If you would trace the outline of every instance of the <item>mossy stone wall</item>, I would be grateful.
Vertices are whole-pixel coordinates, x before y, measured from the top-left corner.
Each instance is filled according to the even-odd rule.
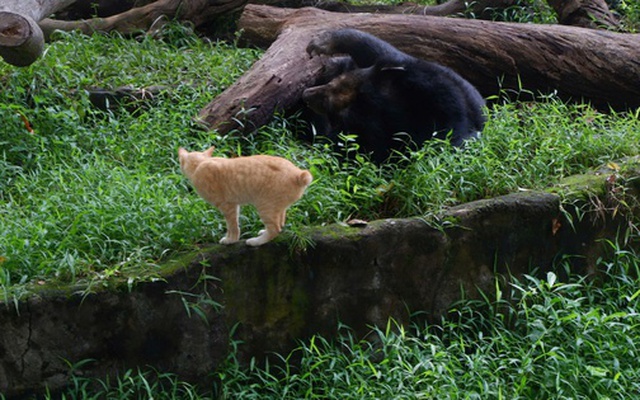
[[[637,167],[611,185],[612,171],[596,173],[586,187],[565,187],[560,194],[524,192],[453,207],[432,224],[418,218],[374,221],[361,228],[336,225],[307,229],[306,248],[293,247],[286,234],[256,249],[242,243],[229,246],[214,245],[166,264],[162,280],[110,287],[91,294],[77,288],[55,289],[45,287],[15,303],[0,304],[0,392],[9,398],[58,389],[69,383],[70,365],[86,360],[80,373],[104,377],[133,367],[151,365],[159,370],[177,373],[182,379],[197,381],[204,378],[228,356],[230,335],[242,341],[239,357],[245,360],[275,352],[286,353],[296,346],[297,341],[318,333],[330,338],[342,322],[364,336],[371,325],[386,325],[389,318],[405,324],[413,311],[436,323],[461,296],[478,297],[480,291],[493,294],[497,278],[508,275],[521,276],[535,267],[541,272],[551,269],[556,258],[571,255],[575,273],[594,273],[597,258],[606,257],[608,249],[602,240],[619,238],[638,209],[629,199],[636,199],[640,188]],[[580,193],[572,201],[565,193]],[[627,200],[616,204],[623,193]]]

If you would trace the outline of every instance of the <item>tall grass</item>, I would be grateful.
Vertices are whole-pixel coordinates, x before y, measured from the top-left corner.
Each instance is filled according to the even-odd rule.
[[[640,390],[640,368],[636,361],[640,351],[638,281],[639,263],[637,254],[618,249],[612,261],[602,264],[606,276],[598,283],[576,276],[562,283],[552,271],[544,280],[528,276],[522,281],[512,281],[513,299],[509,303],[503,299],[500,292],[492,294],[498,300],[463,301],[453,312],[458,316],[444,321],[439,327],[416,324],[406,330],[390,322],[387,327],[373,329],[369,338],[357,340],[346,327],[337,341],[328,341],[317,336],[305,342],[294,352],[273,365],[241,367],[234,360],[220,373],[222,398],[267,399],[321,398],[326,399],[360,398],[399,399],[554,399],[635,398]]]
[[[243,73],[259,55],[256,51],[239,49],[220,43],[207,44],[191,33],[177,33],[181,39],[169,43],[145,37],[138,41],[117,36],[96,35],[89,38],[74,34],[65,34],[47,48],[45,56],[29,69],[16,69],[3,64],[0,68],[0,118],[3,122],[0,149],[0,252],[2,258],[0,284],[7,285],[32,279],[56,276],[66,281],[107,268],[118,269],[131,265],[151,265],[164,254],[192,246],[203,232],[199,229],[205,216],[183,213],[197,199],[185,197],[186,187],[176,167],[175,154],[177,148],[199,136],[201,141],[211,140],[211,135],[196,130],[192,119],[199,109]],[[152,106],[135,111],[100,112],[90,105],[87,89],[92,86],[108,88],[127,86],[142,88],[153,85],[165,86],[168,90],[154,98]],[[174,34],[183,26],[173,24],[165,34]],[[33,129],[33,133],[28,132],[25,119]]]
[[[23,69],[0,65],[0,118],[3,122],[0,149],[0,284],[3,288],[35,280],[71,282],[119,274],[145,275],[170,255],[218,240],[226,229],[220,214],[195,195],[179,172],[175,150],[180,146],[201,150],[215,143],[220,154],[228,156],[261,153],[283,156],[310,170],[316,179],[304,197],[290,210],[289,226],[324,224],[356,217],[365,219],[432,215],[451,205],[525,189],[543,189],[563,177],[625,156],[638,154],[640,127],[637,114],[602,114],[585,105],[569,105],[551,97],[536,103],[497,103],[488,110],[489,121],[481,139],[468,145],[464,152],[436,141],[408,154],[396,156],[394,162],[378,167],[357,151],[352,137],[342,137],[337,146],[320,137],[312,145],[296,139],[303,124],[295,118],[277,117],[271,124],[248,136],[231,134],[224,137],[200,130],[192,120],[199,110],[253,64],[259,53],[220,43],[205,43],[182,25],[168,25],[164,41],[143,37],[137,41],[116,36],[61,34],[36,65]],[[90,105],[87,87],[125,87],[163,86],[167,89],[137,110],[99,111]],[[244,234],[254,234],[261,226],[255,211],[246,207],[241,222]]]
[[[384,327],[373,328],[366,338],[357,338],[348,327],[341,326],[339,338],[331,340],[318,336],[301,341],[299,347],[289,354],[272,355],[271,362],[238,363],[232,350],[226,363],[216,370],[207,386],[196,387],[180,381],[173,375],[140,370],[130,371],[115,380],[97,380],[78,377],[74,378],[72,386],[63,393],[64,398],[72,398],[261,399],[610,399],[635,399],[640,391],[640,366],[637,362],[640,352],[640,294],[639,288],[640,258],[636,254],[612,244],[613,259],[599,264],[603,274],[596,280],[571,275],[564,283],[551,271],[542,279],[530,276],[515,280],[481,300],[462,300],[449,317],[437,326],[417,322],[405,328],[391,321]],[[511,291],[510,300],[506,301],[506,290]]]
[[[136,41],[116,36],[60,34],[41,60],[29,68],[19,69],[0,63],[0,284],[5,299],[12,286],[36,280],[71,282],[114,275],[141,276],[172,255],[218,239],[224,230],[224,220],[193,192],[179,172],[175,154],[178,145],[200,150],[213,144],[225,155],[264,153],[284,156],[311,170],[316,179],[306,195],[290,210],[290,226],[325,224],[353,217],[368,218],[430,215],[455,204],[525,189],[545,189],[561,178],[639,152],[640,126],[638,112],[601,114],[587,105],[569,105],[550,97],[535,103],[496,103],[488,111],[489,121],[481,140],[470,143],[463,152],[442,142],[430,142],[421,149],[397,157],[394,164],[376,166],[358,152],[352,138],[342,137],[338,147],[320,138],[310,145],[295,139],[301,125],[295,118],[280,117],[251,136],[219,135],[199,130],[191,118],[203,107],[255,62],[260,53],[225,44],[201,41],[186,27],[170,23],[159,40],[144,36]],[[516,302],[506,304],[497,292],[498,301],[460,302],[455,317],[436,327],[417,323],[405,329],[394,325],[374,329],[367,341],[356,338],[346,326],[337,340],[314,337],[274,364],[240,366],[233,351],[224,367],[216,371],[210,386],[197,388],[171,375],[152,371],[129,371],[114,380],[75,377],[71,388],[48,398],[411,398],[453,399],[492,398],[634,398],[638,391],[638,255],[616,248],[614,260],[601,264],[606,273],[598,284],[576,277],[561,283],[554,274],[512,283]],[[137,111],[99,111],[91,106],[86,89],[93,86],[111,88],[126,85],[139,88],[159,84],[167,89]],[[241,221],[244,231],[255,233],[261,226],[254,211],[246,208]],[[627,16],[634,16],[633,1],[620,1]]]

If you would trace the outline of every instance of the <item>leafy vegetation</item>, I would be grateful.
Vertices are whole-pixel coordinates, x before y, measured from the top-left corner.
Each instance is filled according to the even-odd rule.
[[[490,17],[496,21],[528,23],[551,24],[557,23],[557,17],[552,9],[545,0],[516,0],[512,6],[508,7],[495,9]],[[610,10],[619,20],[619,29],[623,32],[637,32],[640,27],[640,0],[605,0]],[[401,0],[351,0],[350,4],[367,5],[383,4],[396,5],[400,5],[406,3]],[[431,6],[437,4],[445,3],[445,0],[419,0],[414,3],[418,4]],[[464,13],[464,17],[471,18],[476,18],[470,6],[468,11]],[[466,4],[470,5],[474,2],[467,2]]]
[[[614,260],[601,265],[606,272],[602,282],[591,282],[582,277],[573,277],[565,284],[552,272],[543,280],[528,276],[521,282],[511,282],[514,298],[509,302],[505,301],[500,290],[493,294],[497,300],[463,301],[454,312],[457,317],[446,320],[438,327],[416,324],[407,330],[389,323],[386,329],[375,328],[367,340],[358,340],[345,328],[341,337],[334,344],[316,336],[303,344],[278,365],[268,365],[263,368],[239,368],[234,360],[220,374],[222,398],[264,399],[301,398],[341,399],[345,398],[444,399],[530,399],[551,398],[558,399],[629,398],[638,394],[640,369],[635,361],[640,349],[640,337],[636,328],[639,322],[638,255],[616,248]],[[292,363],[299,356],[302,361]]]
[[[218,239],[224,230],[224,219],[193,192],[179,171],[175,154],[179,145],[200,150],[213,144],[225,155],[263,153],[283,156],[310,170],[316,179],[304,198],[293,207],[288,218],[291,226],[331,223],[356,216],[365,219],[433,214],[451,205],[519,190],[545,188],[563,177],[638,152],[640,133],[638,115],[602,114],[585,105],[567,105],[552,97],[536,103],[498,103],[489,110],[490,118],[482,140],[470,144],[463,152],[442,142],[429,143],[422,149],[396,158],[403,168],[391,164],[378,167],[357,152],[353,137],[344,137],[339,151],[321,137],[310,145],[295,138],[303,126],[294,118],[280,118],[252,136],[230,135],[223,137],[199,129],[193,120],[198,110],[245,71],[260,54],[223,44],[203,42],[176,24],[165,33],[170,42],[144,37],[138,41],[117,37],[65,34],[50,46],[43,59],[28,69],[1,66],[0,116],[5,133],[0,140],[0,261],[0,284],[4,287],[36,280],[70,282],[119,274],[136,274],[145,266],[151,271],[166,257]],[[148,104],[132,110],[99,111],[90,104],[87,87],[113,88],[127,85],[139,88],[157,85],[168,87]],[[241,223],[246,233],[255,233],[261,226],[253,209],[245,208]]]
[[[347,219],[433,215],[451,205],[526,189],[545,189],[562,178],[640,152],[640,110],[629,114],[601,113],[586,105],[566,104],[551,96],[533,103],[493,99],[484,136],[461,151],[439,141],[395,159],[402,167],[371,164],[357,149],[352,137],[343,137],[337,146],[319,137],[309,144],[295,138],[304,126],[296,117],[280,117],[251,136],[223,135],[202,131],[193,120],[198,111],[239,76],[260,56],[260,52],[200,40],[185,26],[169,24],[160,39],[144,36],[137,41],[117,36],[60,34],[39,62],[22,70],[0,63],[0,283],[4,301],[12,288],[34,281],[78,282],[116,275],[144,276],[167,258],[220,238],[224,230],[224,220],[193,192],[179,171],[175,153],[179,146],[202,150],[214,143],[224,155],[263,153],[284,156],[311,170],[316,179],[306,195],[290,210],[289,226],[318,225]],[[114,380],[92,380],[76,377],[63,398],[468,398],[633,398],[638,392],[638,297],[638,256],[618,248],[614,259],[601,265],[606,272],[602,280],[594,283],[575,276],[563,284],[553,274],[542,280],[532,277],[511,284],[517,299],[506,304],[497,292],[498,301],[462,302],[457,309],[458,317],[435,327],[419,323],[404,329],[390,322],[388,329],[374,329],[367,341],[356,339],[346,326],[334,343],[318,337],[301,343],[299,349],[269,365],[239,366],[232,351],[227,364],[214,374],[210,388],[197,388],[170,375],[144,370],[127,372]],[[160,85],[166,89],[135,109],[96,110],[89,101],[88,87],[146,87]],[[632,25],[638,18],[638,1],[617,1],[617,8]],[[254,233],[261,227],[254,211],[246,207],[241,222],[245,233]],[[524,13],[500,19],[530,21]]]
[[[636,328],[640,322],[639,256],[612,245],[615,255],[611,261],[601,263],[603,274],[598,282],[575,276],[562,283],[554,273],[548,273],[544,280],[529,276],[508,285],[514,298],[507,302],[501,290],[479,301],[462,301],[453,312],[455,317],[445,320],[437,327],[418,322],[407,328],[389,322],[386,328],[374,328],[366,339],[357,339],[347,327],[342,327],[340,336],[332,342],[317,336],[303,341],[297,349],[285,356],[275,355],[270,363],[251,362],[248,366],[240,365],[232,351],[226,364],[216,371],[208,388],[198,388],[178,380],[172,375],[146,371],[129,371],[117,379],[100,381],[96,390],[94,380],[76,377],[71,388],[64,393],[64,399],[92,398],[227,399],[430,399],[560,399],[635,398],[640,390],[640,331]]]
[[[620,19],[620,26],[623,31],[637,33],[640,28],[640,0],[608,0],[607,3],[611,11],[615,13]]]

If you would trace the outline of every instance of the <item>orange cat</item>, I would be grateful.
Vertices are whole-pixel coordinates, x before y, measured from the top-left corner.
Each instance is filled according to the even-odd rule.
[[[192,183],[199,195],[222,212],[226,220],[227,228],[226,236],[219,243],[230,244],[238,241],[240,234],[238,219],[241,205],[250,204],[255,206],[266,229],[261,231],[259,236],[246,240],[247,245],[259,246],[275,238],[281,231],[284,226],[287,208],[301,197],[313,178],[309,171],[299,169],[286,159],[278,157],[263,155],[233,158],[212,157],[214,146],[203,152],[189,152],[182,147],[178,151],[180,166],[183,173]]]

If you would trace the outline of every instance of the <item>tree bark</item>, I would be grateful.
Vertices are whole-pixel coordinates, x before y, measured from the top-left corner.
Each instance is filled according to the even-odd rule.
[[[572,27],[492,22],[424,16],[398,15],[348,14],[327,12],[311,8],[295,10],[248,4],[239,22],[244,41],[257,46],[270,46],[262,58],[241,78],[200,111],[198,118],[206,127],[225,133],[233,129],[252,130],[268,122],[274,112],[299,104],[302,91],[316,80],[322,68],[321,57],[310,58],[304,50],[309,41],[319,31],[347,26],[374,34],[412,55],[444,64],[454,69],[477,87],[485,97],[511,91],[521,94],[524,90],[546,93],[556,92],[564,99],[587,100],[597,107],[619,110],[640,107],[640,36]]]
[[[512,6],[516,5],[516,0],[483,0],[470,2],[463,0],[450,0],[441,4],[427,6],[410,3],[395,5],[354,5],[338,1],[314,3],[314,7],[328,11],[352,13],[374,13],[397,14],[429,15],[438,16],[469,15],[481,19],[491,19],[494,12]],[[266,4],[271,5],[268,1],[251,1],[252,4]]]
[[[90,0],[80,0],[69,11],[68,15],[86,15],[89,9],[100,15],[105,14],[110,16],[77,20],[44,19],[39,23],[47,39],[54,30],[71,31],[79,31],[85,34],[116,31],[126,34],[149,30],[156,21],[163,16],[167,18],[177,18],[190,21],[197,27],[207,23],[220,15],[241,10],[250,0],[160,0],[143,5],[114,15],[110,11],[122,9],[124,2],[117,0],[104,0],[97,2]],[[296,8],[307,5],[313,5],[317,8],[338,12],[359,12],[401,14],[432,15],[441,16],[469,14],[478,18],[489,19],[493,11],[515,5],[515,0],[486,0],[470,2],[463,0],[450,0],[442,4],[431,6],[424,6],[409,4],[393,6],[385,5],[366,5],[356,6],[334,1],[320,2],[309,0],[252,0],[253,3],[265,4],[275,6],[286,6]]]
[[[44,48],[44,40],[43,33],[37,23],[44,17],[73,3],[76,0],[4,0],[0,6],[0,55],[7,63],[17,66],[26,66],[31,64],[40,57]]]
[[[547,0],[548,4],[554,9],[558,16],[558,20],[560,24],[578,26],[590,28],[597,28],[616,29],[618,26],[618,22],[609,9],[604,0]]]
[[[149,30],[157,21],[164,19],[177,19],[191,21],[196,27],[208,22],[221,15],[241,10],[248,0],[159,0],[140,7],[133,8],[125,12],[104,18],[97,18],[79,21],[64,21],[49,19],[41,21],[40,26],[48,38],[54,30],[61,30],[66,31],[77,30],[85,34],[91,34],[95,32],[105,32],[116,31],[126,34]]]
[[[322,70],[321,58],[310,59],[305,50],[308,40],[308,34],[306,30],[290,29],[275,40],[272,46],[253,67],[213,101],[200,111],[198,121],[208,128],[216,128],[221,134],[236,129],[246,132],[250,132],[267,123],[275,112],[289,110],[300,102],[302,91],[312,83]],[[286,9],[273,8],[277,11]]]
[[[141,14],[125,14],[128,9],[149,5],[148,13],[157,15],[161,12],[167,12],[167,17],[178,15],[178,7],[184,10],[181,14],[183,19],[187,19],[194,23],[196,27],[226,12],[238,10],[250,0],[236,0],[237,7],[221,7],[225,1],[219,0],[213,1],[191,0],[160,2],[152,6],[153,0],[78,0],[62,14],[66,21],[48,21],[44,22],[45,38],[52,29],[66,30],[80,30],[86,33],[124,29],[124,33],[149,29],[156,18],[143,18],[137,22],[135,18]],[[328,11],[352,13],[359,12],[374,13],[449,16],[455,15],[468,16],[478,19],[494,19],[496,13],[509,7],[517,6],[517,0],[480,0],[471,2],[464,0],[450,0],[442,4],[426,6],[409,3],[394,5],[354,5],[343,1],[305,0],[251,0],[251,4],[257,4],[296,8],[311,6]],[[615,17],[610,13],[604,0],[577,0],[565,1],[549,0],[548,2],[556,11],[562,24],[590,27],[616,28],[617,24]],[[112,16],[120,13],[127,15],[105,21],[99,18],[91,19],[94,14],[102,18]],[[67,21],[70,19],[85,19],[85,21]]]

